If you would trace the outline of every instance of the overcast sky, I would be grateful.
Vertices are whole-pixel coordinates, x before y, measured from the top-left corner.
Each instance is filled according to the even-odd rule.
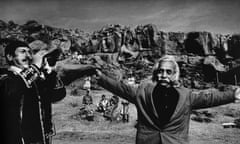
[[[145,24],[152,23],[157,25],[159,30],[166,31],[171,31],[175,32],[180,31],[186,32],[191,31],[207,31],[224,34],[229,33],[240,33],[240,0],[0,0],[0,19],[6,21],[12,20],[19,24],[23,24],[28,20],[36,20],[40,23],[55,27],[66,28],[78,28],[90,32],[98,29],[107,24],[120,24],[134,27],[139,24]]]

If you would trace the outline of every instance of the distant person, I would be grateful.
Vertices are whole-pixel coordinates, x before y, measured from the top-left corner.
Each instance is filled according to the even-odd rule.
[[[127,79],[127,83],[132,86],[137,86],[136,81],[136,80],[132,71],[130,71],[129,77]]]
[[[118,107],[119,101],[119,97],[115,95],[113,95],[109,100],[107,104],[107,107],[105,112],[104,115],[108,120],[113,121],[115,118],[116,110]]]
[[[131,85],[135,85],[135,78],[133,77],[129,77],[128,80],[128,84]]]
[[[80,106],[80,109],[81,117],[87,119],[89,121],[93,121],[94,117],[94,113],[93,100],[92,96],[90,95],[90,91],[88,90],[86,90],[86,94],[83,96],[82,103],[83,104],[81,108]]]
[[[91,95],[90,94],[90,90],[86,90],[86,94],[84,95],[82,100],[82,104],[86,105],[90,105],[93,104],[93,100]]]
[[[104,113],[106,110],[108,102],[108,98],[107,100],[106,95],[103,94],[101,97],[101,98],[97,106],[97,111],[102,112]]]
[[[115,95],[113,95],[110,99],[108,105],[109,106],[118,105],[119,101],[119,97]]]
[[[165,55],[154,65],[153,70],[152,81],[142,83],[136,88],[122,82],[113,79],[105,75],[98,69],[97,74],[98,84],[104,88],[136,105],[138,115],[138,119],[136,141],[137,144],[184,144],[189,143],[188,137],[189,129],[190,115],[192,110],[211,107],[230,103],[240,99],[240,87],[234,90],[220,91],[216,89],[198,90],[191,90],[180,85],[179,80],[179,67],[173,56]]]
[[[91,87],[91,77],[87,77],[83,80],[85,80],[85,82],[83,86],[84,89],[90,91]]]
[[[122,104],[122,108],[120,113],[122,117],[122,121],[125,122],[129,122],[129,102],[126,100],[124,100],[120,103]]]

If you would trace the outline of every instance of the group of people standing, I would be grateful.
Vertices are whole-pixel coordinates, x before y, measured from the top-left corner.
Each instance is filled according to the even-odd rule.
[[[183,87],[179,82],[180,71],[177,63],[173,56],[165,55],[157,61],[153,69],[152,80],[142,82],[139,86],[135,87],[125,83],[111,78],[104,74],[99,67],[92,66],[91,75],[96,75],[97,83],[105,89],[135,105],[137,109],[138,122],[137,127],[136,144],[185,144],[189,142],[188,139],[190,116],[192,110],[197,109],[211,107],[226,104],[240,100],[240,88],[233,89],[229,89],[225,91],[220,91],[216,89],[198,90],[193,90]],[[1,94],[3,94],[3,116],[2,130],[4,131],[4,142],[7,144],[47,144],[51,143],[52,128],[51,115],[51,104],[62,99],[66,96],[66,90],[63,83],[58,75],[49,65],[47,56],[48,50],[41,50],[33,55],[30,48],[26,43],[18,41],[14,41],[5,48],[5,55],[9,66],[4,83],[1,87]],[[85,72],[80,68],[73,72]]]

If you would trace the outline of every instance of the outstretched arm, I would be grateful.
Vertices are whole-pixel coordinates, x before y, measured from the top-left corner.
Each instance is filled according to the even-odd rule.
[[[96,72],[97,71],[98,80],[98,84],[107,90],[108,90],[113,93],[127,100],[132,103],[135,103],[135,98],[137,94],[137,89],[126,84],[122,81],[118,81],[109,77],[104,74],[99,70],[97,68]]]
[[[61,65],[57,65],[56,70],[58,74],[58,75],[62,80],[64,85],[68,85],[69,84],[75,80],[81,77],[86,76],[93,75],[96,71],[95,72],[96,67],[92,65],[81,65],[77,64],[79,65],[73,64],[59,64]]]
[[[235,100],[240,100],[240,90],[239,88],[234,90],[220,91],[216,89],[210,89],[204,90],[192,91],[190,95],[190,98],[192,109],[196,109],[212,107],[227,104],[233,102],[235,102]]]

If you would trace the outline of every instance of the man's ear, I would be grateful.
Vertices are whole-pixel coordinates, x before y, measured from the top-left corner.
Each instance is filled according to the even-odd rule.
[[[13,61],[13,56],[9,54],[7,54],[6,57],[8,61]]]

